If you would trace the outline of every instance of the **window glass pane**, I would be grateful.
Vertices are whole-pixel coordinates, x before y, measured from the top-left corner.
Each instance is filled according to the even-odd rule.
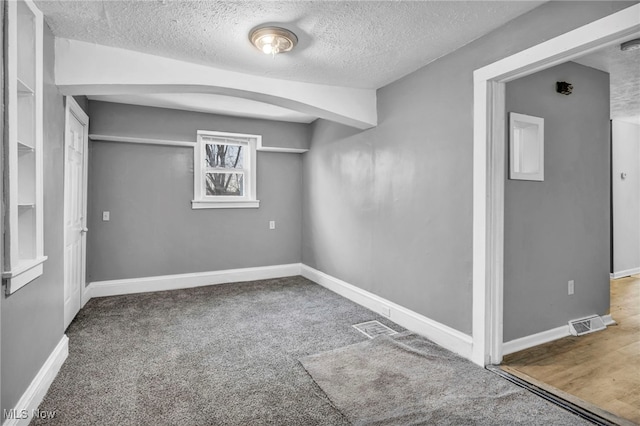
[[[245,147],[238,145],[216,144],[205,144],[205,164],[207,167],[218,168],[234,168],[243,169],[243,158],[244,154],[243,149]]]
[[[206,196],[244,196],[244,173],[205,173]]]

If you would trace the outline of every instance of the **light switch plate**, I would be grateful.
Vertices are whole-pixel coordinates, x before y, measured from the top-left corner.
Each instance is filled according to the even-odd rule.
[[[110,212],[108,211],[103,211],[102,216],[102,220],[105,221],[109,221],[110,219]]]

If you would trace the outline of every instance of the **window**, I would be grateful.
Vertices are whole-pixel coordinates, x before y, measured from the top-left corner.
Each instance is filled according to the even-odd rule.
[[[209,131],[198,131],[197,144],[194,150],[194,199],[191,204],[194,209],[209,208],[256,208],[260,205],[256,197],[256,148],[262,136],[256,135],[237,134]]]

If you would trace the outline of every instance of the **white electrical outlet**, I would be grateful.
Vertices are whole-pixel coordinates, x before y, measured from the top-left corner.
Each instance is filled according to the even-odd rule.
[[[102,216],[102,220],[105,221],[109,221],[110,219],[110,212],[108,211],[103,211]]]
[[[568,295],[572,295],[574,294],[575,286],[574,280],[570,280],[569,282],[568,280]]]
[[[276,229],[276,226],[275,221],[269,221],[269,229],[274,230],[272,229]]]

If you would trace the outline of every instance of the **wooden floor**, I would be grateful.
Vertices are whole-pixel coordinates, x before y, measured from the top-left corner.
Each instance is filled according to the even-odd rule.
[[[606,330],[579,337],[568,337],[533,348],[505,356],[503,363],[505,370],[525,375],[576,397],[624,419],[640,424],[640,274],[611,281],[611,314],[617,325],[609,326]]]

